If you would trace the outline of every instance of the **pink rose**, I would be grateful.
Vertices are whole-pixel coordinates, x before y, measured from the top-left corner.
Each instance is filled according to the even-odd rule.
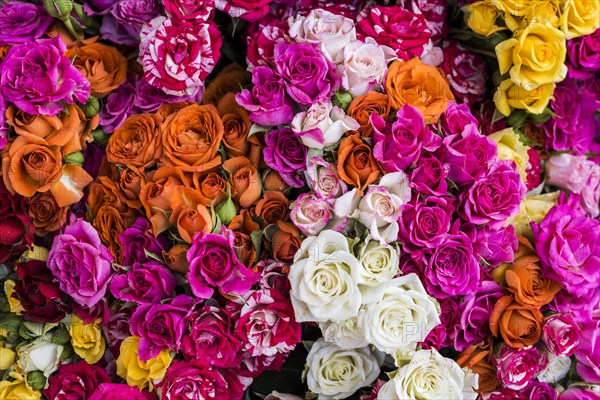
[[[256,21],[267,14],[269,11],[269,5],[272,0],[216,0],[215,2],[216,8],[226,13],[235,18],[240,18],[250,22]]]
[[[519,349],[513,348],[503,344],[498,355],[494,358],[494,362],[497,368],[498,374],[498,379],[502,382],[504,386],[510,389],[519,390],[525,388],[543,366],[539,365],[540,357],[538,350],[534,347],[523,348]]]
[[[211,18],[214,10],[214,0],[163,0],[167,16],[173,18],[191,20],[199,20],[206,21]]]
[[[348,189],[346,183],[342,181],[335,167],[321,157],[313,157],[308,162],[307,169],[305,173],[310,187],[318,197],[330,200],[338,197],[346,193]]]
[[[551,352],[555,355],[570,356],[574,353],[581,336],[581,328],[570,314],[557,314],[548,317],[545,321],[542,333],[542,338]]]
[[[306,235],[316,235],[327,226],[333,215],[333,210],[327,200],[316,197],[308,193],[303,193],[290,205],[291,210],[290,217],[293,223]]]

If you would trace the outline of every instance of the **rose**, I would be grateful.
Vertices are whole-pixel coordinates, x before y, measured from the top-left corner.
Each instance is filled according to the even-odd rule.
[[[226,309],[213,306],[205,306],[189,314],[187,323],[189,331],[183,338],[181,348],[183,355],[186,360],[200,360],[220,368],[235,368],[240,365],[242,354],[242,341],[233,333],[234,317],[231,312]]]
[[[45,335],[37,338],[30,342],[19,347],[19,358],[17,362],[19,369],[25,373],[29,373],[35,371],[41,371],[46,378],[49,378],[57,369],[61,361],[61,356],[64,350],[64,346],[52,342],[50,335]]]
[[[313,10],[307,15],[298,15],[294,18],[290,18],[289,25],[289,37],[299,43],[316,45],[330,60],[337,64],[341,63],[347,49],[347,45],[356,39],[356,33],[353,20],[337,14],[319,8]]]
[[[537,382],[533,379],[529,384],[524,391],[524,396],[529,399],[550,400],[556,400],[558,397],[558,390],[551,386],[546,383],[541,382]]]
[[[6,114],[7,105],[0,91],[0,151],[5,148],[8,141],[7,137],[9,133],[9,126],[7,122],[5,114]],[[2,58],[0,56],[0,63]]]
[[[494,359],[494,363],[497,369],[499,379],[505,387],[515,390],[521,390],[526,387],[531,380],[535,377],[540,368],[539,361],[540,356],[536,347],[532,347],[515,349],[502,344],[498,355]]]
[[[140,111],[138,112],[155,113],[163,104],[167,104],[177,102],[194,101],[200,93],[200,90],[189,95],[177,96],[173,96],[166,93],[160,89],[147,83],[145,79],[137,79],[135,83],[135,88],[134,107]]]
[[[194,235],[198,232],[202,232],[206,233],[210,232],[213,226],[211,215],[207,207],[209,205],[199,192],[191,188],[179,185],[173,188],[171,203],[172,211],[169,222],[177,226],[177,231],[184,242],[191,243]]]
[[[220,57],[220,49],[222,42],[222,37],[216,26],[211,22],[194,23],[187,20],[174,20],[160,15],[142,27],[140,35],[140,50],[139,61],[144,69],[144,79],[150,84],[161,89],[167,94],[176,95],[191,95],[203,86],[203,82],[214,67]]]
[[[318,323],[323,335],[323,339],[327,342],[334,343],[340,348],[352,350],[362,347],[368,346],[369,343],[364,339],[364,329],[359,318],[355,317],[342,321],[330,321]]]
[[[100,31],[101,35],[111,41],[121,44],[133,46],[137,46],[139,40],[140,32],[145,24],[150,23],[152,19],[158,17],[162,12],[161,2],[154,0],[120,0],[112,7],[110,15],[104,17],[102,26]]]
[[[600,318],[597,313],[593,317],[582,326],[581,340],[574,354],[577,361],[576,371],[582,379],[588,382],[596,383],[600,383]]]
[[[230,158],[221,165],[230,175],[229,183],[235,193],[233,200],[243,208],[249,207],[257,202],[261,196],[261,186],[256,166],[252,164],[246,157],[241,157]]]
[[[362,41],[353,41],[349,43],[344,47],[342,63],[338,65],[342,87],[348,91],[353,97],[362,96],[373,90],[381,89],[387,68],[388,63],[397,57],[393,49],[386,46],[380,46],[372,37],[367,37]]]
[[[448,186],[445,178],[446,172],[442,164],[438,158],[434,156],[424,154],[416,163],[416,167],[412,172],[410,178],[411,186],[416,192],[427,195],[434,195],[441,196],[447,194],[448,190]]]
[[[293,223],[281,221],[277,221],[277,228],[273,234],[271,240],[271,251],[274,259],[278,261],[289,261],[293,260],[297,251],[300,247],[302,241],[300,238],[300,232]]]
[[[584,36],[572,39],[567,42],[568,51],[567,55],[569,64],[569,76],[575,79],[589,79],[593,77],[594,72],[600,68],[600,49],[598,46],[600,39],[600,29],[597,29],[594,33]]]
[[[246,110],[235,102],[235,93],[227,93],[218,101],[217,110],[223,121],[224,129],[223,143],[229,157],[245,156],[251,147],[250,143],[247,139],[248,134],[252,125]]]
[[[420,57],[431,44],[431,32],[427,26],[426,18],[419,12],[412,12],[400,6],[390,6],[386,7],[377,5],[372,7],[366,7],[357,17],[357,28],[358,38],[362,40],[367,37],[373,38],[381,45],[389,47],[395,51],[399,59],[407,61],[415,57]]]
[[[321,397],[334,398],[348,398],[360,388],[370,385],[376,379],[380,372],[378,355],[367,347],[348,350],[343,349],[332,343],[327,343],[322,339],[318,339],[311,348],[306,361],[308,367],[307,384],[310,391],[317,394]]]
[[[581,324],[590,320],[593,314],[593,312],[600,304],[600,288],[595,288],[578,294],[576,293],[570,293],[565,290],[564,289],[558,292],[553,301],[549,304],[549,308],[553,311],[563,313],[570,313],[577,322]]]
[[[0,46],[16,45],[33,41],[42,37],[53,21],[53,20],[43,7],[39,5],[23,3],[15,1],[10,1],[3,4],[2,8],[0,8]]]
[[[122,166],[129,165],[147,168],[152,167],[162,155],[162,150],[160,130],[160,123],[157,116],[148,114],[142,114],[138,115],[133,115],[127,118],[120,127],[115,130],[108,141],[106,153],[108,161]]]
[[[306,112],[301,112],[295,115],[291,123],[292,130],[300,139],[304,145],[311,148],[320,149],[331,146],[338,142],[346,132],[355,130],[359,128],[358,122],[346,115],[342,109],[336,106],[335,107],[329,102],[312,104]]]
[[[150,224],[144,217],[138,217],[133,225],[118,235],[119,240],[122,244],[123,256],[123,263],[128,266],[133,265],[136,261],[141,263],[151,259],[147,254],[148,253],[159,255],[167,248],[169,244],[165,237],[161,236],[155,238],[148,234],[150,228]]]
[[[289,206],[289,201],[283,193],[276,191],[265,192],[261,199],[257,203],[254,212],[254,214],[260,217],[265,223],[267,225],[275,224],[278,220],[286,220],[288,219],[290,204]]]
[[[208,201],[212,204],[219,204],[227,198],[227,183],[219,173],[211,172],[198,178],[194,182],[195,186]]]
[[[448,102],[448,106],[440,118],[440,127],[443,133],[447,136],[456,135],[465,136],[464,134],[465,130],[470,131],[469,125],[473,125],[475,126],[479,125],[479,121],[473,114],[467,104],[458,104],[454,101]]]
[[[518,31],[515,36],[498,44],[495,49],[501,74],[510,73],[510,78],[512,82],[523,87],[528,88],[543,84],[560,82],[566,77],[567,69],[565,64],[566,50],[565,35],[559,30],[553,27],[549,21],[542,22],[532,22],[523,29]]]
[[[307,163],[307,167],[305,174],[309,185],[316,196],[325,199],[330,200],[340,196],[347,191],[347,186],[341,179],[335,167],[320,157],[312,157]]]
[[[117,208],[110,205],[102,205],[97,211],[94,217],[93,226],[100,236],[103,243],[106,243],[109,250],[118,263],[122,263],[121,255],[123,254],[122,247],[122,243],[119,242],[118,235],[127,229],[131,225],[133,224],[138,214],[134,210],[128,209],[130,215],[122,215]]]
[[[487,224],[492,228],[500,228],[509,217],[517,215],[519,211],[520,202],[525,198],[526,188],[519,175],[514,162],[506,160],[499,160],[491,164],[487,173],[466,190],[463,190],[459,197],[462,205],[458,212],[461,217],[474,224]]]
[[[371,137],[373,129],[370,118],[370,114],[374,113],[385,120],[388,118],[390,111],[390,104],[387,94],[372,91],[369,92],[361,96],[354,97],[347,110],[347,115],[356,120],[359,124],[358,132],[360,133],[362,137]]]
[[[156,400],[158,397],[154,394],[146,391],[141,392],[138,388],[132,387],[126,384],[101,383],[87,400],[117,400],[125,398],[132,400]]]
[[[443,113],[446,109],[449,101],[454,101],[454,97],[444,76],[436,68],[426,65],[417,58],[414,58],[407,62],[403,61],[394,61],[390,66],[386,77],[385,88],[390,100],[391,106],[399,110],[405,103],[418,108],[427,123],[433,123],[437,122],[439,115]]]
[[[252,70],[259,66],[270,66],[274,64],[273,56],[275,44],[280,41],[289,42],[291,41],[288,35],[289,26],[288,22],[277,19],[273,19],[261,27],[248,38],[246,58],[248,64]]]
[[[140,360],[138,353],[140,337],[130,336],[123,340],[120,346],[120,352],[116,362],[117,375],[126,380],[128,386],[137,386],[140,391],[146,388],[153,391],[155,382],[162,380],[168,368],[172,361],[172,357],[167,350],[161,351],[157,356],[146,361]]]
[[[310,236],[302,242],[300,249],[296,253],[288,277],[291,284],[290,296],[295,312],[297,322],[311,321],[324,322],[330,320],[342,320],[357,316],[361,301],[361,297],[358,288],[358,266],[359,262],[351,252],[345,237],[340,233],[330,230],[324,230],[317,236]]]
[[[252,70],[252,82],[254,85],[252,90],[245,89],[240,93],[235,96],[236,102],[250,112],[249,118],[253,122],[260,125],[273,126],[291,122],[294,115],[292,111],[293,103],[285,91],[285,86],[283,81],[272,69],[265,67],[257,67]]]
[[[488,74],[486,64],[481,56],[464,48],[457,42],[448,42],[443,48],[443,61],[440,67],[445,74],[452,89],[456,97],[468,104],[473,104],[485,94],[485,85]]]
[[[563,193],[559,199],[559,203],[549,211],[540,224],[532,223],[532,227],[534,234],[536,249],[545,269],[545,274],[550,278],[560,282],[565,290],[578,294],[597,287],[600,282],[600,271],[596,267],[600,261],[600,233],[599,224],[597,220],[587,217],[578,204],[578,199],[576,195],[571,195],[567,201]]]
[[[46,192],[47,193],[36,193],[30,200],[29,215],[36,229],[36,234],[39,236],[44,236],[59,229],[65,224],[67,217],[68,207],[59,207],[51,194]]]
[[[95,365],[91,365],[84,361],[79,361],[72,364],[61,364],[58,369],[57,373],[52,376],[48,381],[48,387],[43,393],[46,398],[50,400],[59,400],[65,398],[82,399],[80,400],[89,399],[98,385],[112,382],[105,369]]]
[[[272,0],[233,0],[229,1],[223,0],[215,0],[215,4],[216,8],[228,14],[233,17],[239,18],[251,22],[257,21],[269,12],[269,4]]]
[[[520,213],[516,216],[508,219],[509,223],[515,227],[515,233],[524,236],[533,242],[533,233],[530,226],[530,222],[540,223],[548,212],[557,202],[559,191],[555,192],[529,197],[522,201],[520,207]]]
[[[288,268],[285,263],[267,259],[259,261],[256,266],[261,273],[261,277],[259,283],[260,288],[265,289],[276,289],[283,294],[287,294],[290,289],[290,283],[287,277],[287,273],[282,272]]]
[[[577,37],[591,34],[600,27],[600,23],[598,20],[597,16],[600,11],[600,6],[596,3],[584,4],[580,4],[576,1],[570,1],[566,2],[563,6],[563,14],[561,20],[561,29],[565,34],[567,39],[571,39]]]
[[[20,196],[10,194],[3,182],[0,182],[0,263],[4,263],[20,256],[33,241],[34,227],[31,219],[27,214],[27,204],[24,198]]]
[[[11,381],[7,380],[0,381],[0,398],[8,400],[20,400],[24,399],[39,400],[41,399],[41,393],[38,391],[33,389],[28,383],[26,377],[15,371],[8,372],[8,377],[15,379]]]
[[[324,229],[330,221],[333,215],[333,210],[327,200],[319,198],[309,193],[305,193],[300,195],[290,206],[291,211],[290,216],[291,221],[306,235],[316,235]]]
[[[355,186],[360,194],[365,190],[367,186],[379,180],[382,172],[378,164],[373,155],[372,148],[357,134],[349,136],[342,140],[338,149],[338,156],[337,171],[342,180],[350,185]]]
[[[475,1],[465,6],[464,10],[467,17],[466,21],[469,28],[479,35],[485,36],[489,36],[500,30],[505,30],[506,28],[496,24],[497,19],[502,17],[501,11],[492,3],[485,1]]]
[[[600,399],[600,395],[598,395],[597,390],[593,386],[588,388],[584,386],[585,387],[579,387],[575,384],[570,387],[566,390],[560,394],[559,399],[562,400],[596,400]]]
[[[139,304],[144,304],[157,302],[169,298],[172,294],[178,279],[161,263],[154,261],[145,261],[144,263],[134,262],[132,268],[125,273],[115,276],[110,285],[110,292],[117,298],[121,300],[135,302]]]
[[[498,150],[498,159],[505,160],[511,160],[515,162],[517,166],[522,182],[527,182],[527,174],[526,170],[529,160],[528,151],[531,147],[523,145],[519,138],[512,128],[508,128],[487,136],[496,143]]]
[[[567,356],[556,356],[551,352],[547,352],[543,357],[547,358],[547,364],[544,368],[543,366],[535,378],[541,382],[556,383],[561,380],[566,376],[570,369],[571,365],[571,358]]]
[[[235,252],[240,262],[249,268],[253,268],[257,257],[256,250],[251,235],[254,231],[259,231],[261,225],[253,219],[249,211],[243,208],[231,221],[227,228],[234,232],[234,239],[233,243]]]
[[[507,288],[514,296],[516,301],[521,304],[536,307],[540,307],[550,302],[561,288],[560,283],[543,277],[543,272],[540,260],[532,246],[527,239],[520,237],[519,253],[515,258],[513,264],[509,266],[505,273],[505,277]]]
[[[473,345],[469,345],[458,357],[456,361],[459,366],[470,369],[474,373],[478,375],[478,388],[479,392],[492,392],[498,385],[496,368],[492,363],[492,358],[493,352],[489,350],[489,346],[485,346],[477,347]]]
[[[5,59],[0,65],[0,91],[5,99],[29,114],[56,115],[63,109],[62,101],[73,104],[77,101],[84,104],[89,94],[90,84],[63,54],[66,50],[66,46],[58,36],[51,39],[40,39],[11,47]],[[40,76],[45,78],[40,81]],[[52,88],[51,93],[47,88]],[[60,77],[60,81],[56,80]]]
[[[489,322],[490,328],[495,337],[501,335],[508,346],[515,348],[521,348],[535,344],[540,340],[543,321],[543,317],[539,309],[526,305],[521,305],[515,302],[513,296],[504,296],[497,301],[491,314]]]
[[[474,345],[479,343],[489,337],[491,332],[489,322],[495,304],[503,295],[503,289],[495,281],[487,280],[483,280],[477,290],[466,295],[460,306],[460,320],[453,335],[454,346],[458,351],[462,351],[470,345]]]
[[[365,339],[381,351],[393,355],[397,351],[411,351],[416,349],[418,343],[423,342],[431,330],[441,322],[434,302],[427,294],[416,274],[409,274],[393,279],[390,283],[379,295],[379,299],[375,302],[367,305],[365,311],[358,317],[363,319],[362,324],[365,330]]]
[[[424,201],[419,201],[416,197],[409,203],[402,207],[402,214],[400,217],[398,239],[402,241],[404,248],[408,251],[411,249],[424,247],[429,248],[435,248],[445,241],[446,234],[450,231],[450,226],[454,209],[453,204],[443,197],[427,197]]]
[[[584,156],[576,156],[569,154],[559,154],[551,157],[547,160],[546,165],[547,184],[549,184],[570,192],[580,194],[581,205],[587,212],[590,216],[595,217],[600,213],[600,209],[598,204],[600,199],[600,166],[591,160]]]
[[[119,188],[124,198],[125,203],[131,208],[136,209],[140,209],[142,206],[140,199],[141,188],[146,184],[146,176],[143,171],[143,169],[130,165],[127,166],[127,167],[121,170],[119,180]]]
[[[304,185],[300,175],[306,168],[306,161],[308,150],[295,136],[290,128],[283,128],[283,129],[273,130],[266,135],[265,140],[267,146],[264,150],[264,159],[266,164],[278,172],[285,183],[293,187],[300,187]]]
[[[83,6],[85,12],[89,15],[104,15],[110,11],[117,0],[86,0]]]
[[[138,306],[131,318],[131,333],[136,336],[140,337],[139,348],[139,354],[140,360],[145,361],[155,357],[162,351],[166,349],[177,351],[180,349],[181,341],[186,328],[185,323],[187,317],[194,304],[194,299],[186,295],[179,295],[164,303],[148,304]]]
[[[419,350],[412,355],[409,362],[398,369],[393,379],[389,381],[379,390],[378,399],[394,400],[420,398],[427,399],[434,399],[434,398],[475,400],[477,396],[477,375],[466,369],[462,369],[451,359],[442,357],[434,348],[429,350]]]
[[[387,286],[392,279],[399,273],[398,265],[399,255],[399,251],[396,247],[386,244],[382,245],[368,236],[364,240],[358,243],[354,250],[359,261],[358,286],[362,296],[363,303],[368,303],[376,300],[379,293],[382,291],[381,288]]]
[[[237,336],[241,337],[243,344],[243,350],[249,351],[252,356],[273,356],[277,353],[287,354],[294,349],[301,340],[301,325],[294,319],[294,310],[288,298],[277,291],[270,289],[259,291],[254,291],[245,296],[245,302],[241,309],[236,329]]]
[[[477,238],[473,243],[474,253],[479,257],[485,261],[484,268],[488,269],[496,267],[503,263],[508,263],[514,260],[515,253],[518,251],[518,240],[512,225],[507,226],[499,229],[492,229],[486,225],[477,230]]]
[[[439,0],[435,1],[419,0],[403,0],[397,3],[411,10],[416,13],[423,13],[427,22],[428,27],[432,33],[432,39],[435,41],[442,39],[447,34],[449,27],[448,28],[447,17],[448,11],[445,6],[444,2]]]
[[[185,0],[165,0],[164,3],[166,15],[170,17],[178,19],[195,20],[206,21],[211,18],[212,18],[214,9],[214,1],[212,0],[195,1]]]
[[[309,105],[327,100],[340,85],[340,79],[335,75],[336,66],[326,58],[324,54],[318,49],[309,44],[294,43],[290,44],[280,42],[275,45],[274,54],[275,67],[278,74],[284,79],[286,91],[292,99],[301,104]]]
[[[538,84],[531,83],[526,86],[519,86],[508,78],[500,83],[494,96],[493,100],[499,112],[505,116],[510,115],[512,109],[525,110],[532,114],[542,114],[552,98],[552,95],[556,86],[554,83]]]
[[[186,277],[195,296],[204,299],[210,298],[214,292],[214,288],[219,288],[224,294],[243,294],[248,291],[251,286],[258,281],[259,276],[242,264],[238,259],[234,249],[234,233],[223,228],[223,234],[207,234],[203,232],[198,233],[193,237],[192,245],[187,254],[187,258],[190,263],[190,267]]]
[[[105,106],[100,110],[99,117],[104,132],[109,134],[122,125],[126,118],[133,114],[139,112],[138,108],[134,106],[136,92],[134,83],[132,80],[128,80],[107,96]]]
[[[103,336],[101,327],[102,321],[100,318],[91,323],[88,324],[73,313],[69,326],[69,332],[71,344],[76,355],[80,357],[90,364],[95,364],[103,357],[106,349],[106,342]]]
[[[433,347],[434,348],[439,349],[443,347],[453,347],[452,338],[455,334],[460,322],[460,311],[458,302],[452,298],[445,298],[443,299],[435,299],[438,301],[440,312],[440,318],[441,324],[437,326],[431,331],[423,344],[423,348],[428,349]]]
[[[224,125],[214,105],[204,105],[192,104],[181,109],[167,117],[161,125],[162,135],[163,155],[162,160],[165,165],[174,166],[186,172],[203,172],[215,167],[221,163],[218,150],[224,135]]]

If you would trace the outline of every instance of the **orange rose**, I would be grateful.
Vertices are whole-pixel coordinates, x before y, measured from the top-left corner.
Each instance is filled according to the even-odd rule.
[[[187,102],[165,103],[157,110],[156,115],[162,123],[169,115],[173,114],[182,109],[188,106],[196,104],[195,102],[185,101]]]
[[[217,108],[212,105],[198,105],[194,104],[183,108],[175,113],[168,116],[162,124],[163,156],[162,160],[165,165],[175,166],[187,172],[204,172],[221,165],[221,158],[218,152],[224,133],[223,123],[217,112]]]
[[[71,164],[67,164],[63,166],[61,178],[50,190],[56,201],[59,207],[62,207],[77,203],[83,198],[83,189],[93,181],[93,178],[80,166]]]
[[[167,253],[163,250],[162,254],[165,261],[168,267],[172,270],[178,272],[182,274],[187,274],[189,267],[189,263],[186,256],[188,249],[189,251],[190,246],[186,244],[175,244]]]
[[[122,214],[130,213],[130,209],[127,203],[127,200],[119,188],[118,184],[112,179],[106,176],[99,176],[90,186],[87,201],[88,205],[93,216],[95,216],[99,208],[105,205],[109,205],[117,209]]]
[[[538,308],[550,302],[561,288],[561,285],[557,282],[543,277],[540,260],[532,246],[527,239],[519,235],[519,257],[514,260],[513,264],[509,266],[505,273],[505,278],[508,289],[514,296],[516,301],[520,304]]]
[[[2,61],[7,54],[11,47],[11,46],[6,45],[8,46],[0,46],[0,62]]]
[[[297,251],[300,247],[302,241],[300,237],[300,232],[293,224],[288,222],[278,221],[277,224],[277,229],[271,239],[271,248],[274,260],[286,262],[292,261]]]
[[[276,191],[272,191],[268,192],[265,192],[262,198],[257,202],[254,213],[258,216],[265,222],[265,225],[275,224],[278,221],[282,221],[287,220],[289,213],[289,201],[283,193]]]
[[[265,191],[277,191],[282,192],[289,187],[282,179],[280,175],[277,171],[269,169],[264,172],[263,177],[263,183]]]
[[[427,65],[417,58],[414,58],[407,62],[397,60],[392,63],[389,68],[386,79],[386,92],[388,93],[391,106],[397,109],[401,108],[403,104],[409,104],[419,109],[423,115],[426,123],[436,123],[439,117],[446,109],[449,101],[454,101],[454,97],[444,76],[437,68]]]
[[[186,243],[191,243],[194,236],[197,232],[211,233],[213,225],[210,212],[204,203],[206,200],[201,193],[193,189],[179,185],[175,187],[174,186],[171,203],[172,212],[170,218],[170,223],[176,225],[180,236]]]
[[[109,140],[106,149],[106,154],[107,160],[113,163],[121,165],[130,165],[147,168],[153,166],[162,154],[162,147],[160,131],[160,124],[157,116],[147,114],[129,116],[119,128],[114,131]]]
[[[50,146],[56,146],[61,147],[62,154],[69,154],[80,151],[86,147],[86,142],[92,142],[91,131],[98,126],[99,118],[97,115],[87,120],[82,110],[78,107],[74,105],[67,104],[65,110],[59,114],[55,116],[31,115],[23,112],[13,105],[9,106],[6,111],[6,116],[7,120],[14,128],[16,133],[20,136],[26,138],[29,142],[41,144],[45,142]]]
[[[251,127],[252,123],[249,119],[247,111],[236,103],[234,93],[227,93],[219,102],[217,108],[218,112],[222,119],[224,127],[224,131],[223,142],[229,157],[245,156],[248,152],[251,146],[247,137]]]
[[[355,119],[360,124],[360,128],[358,130],[362,137],[371,137],[373,128],[370,121],[370,116],[372,112],[380,116],[385,120],[390,115],[390,105],[388,96],[389,95],[373,91],[371,91],[366,94],[355,98],[351,102],[347,111],[347,115]]]
[[[170,221],[169,214],[172,210],[171,201],[175,188],[182,185],[189,188],[189,180],[180,169],[171,167],[161,167],[149,177],[147,182],[140,192],[140,199],[145,210],[146,214],[152,225],[154,235],[156,236],[170,228]]]
[[[498,386],[497,373],[497,369],[492,363],[492,358],[493,354],[489,344],[475,346],[473,345],[468,346],[458,357],[456,361],[459,366],[468,368],[475,373],[478,374],[479,385],[478,386],[478,392],[482,393],[494,391]]]
[[[129,218],[125,218],[116,208],[110,205],[103,205],[98,210],[95,216],[92,224],[96,229],[102,241],[108,248],[117,261],[117,262],[121,263],[123,259],[122,248],[122,244],[117,236],[133,224],[137,215],[130,214]]]
[[[140,199],[141,188],[146,185],[146,177],[143,172],[143,171],[131,165],[127,165],[121,172],[119,183],[119,188],[124,198],[124,200],[128,206],[135,209],[139,209],[142,207],[142,203]]]
[[[539,309],[531,306],[518,304],[512,296],[505,296],[497,301],[490,317],[490,328],[495,337],[501,336],[508,345],[515,348],[520,348],[532,345],[536,343],[540,340],[543,321],[543,316]]]
[[[212,104],[216,106],[222,98],[229,92],[238,93],[243,89],[250,85],[251,75],[246,69],[237,64],[229,64],[210,82],[203,95],[203,104]]]
[[[227,198],[227,182],[217,172],[211,172],[200,176],[195,173],[193,178],[194,182],[194,187],[199,190],[202,195],[209,201],[209,204],[218,204]],[[232,195],[234,195],[234,190],[232,190]]]
[[[243,208],[248,208],[259,200],[261,196],[262,188],[256,167],[245,157],[235,157],[224,162],[222,166],[230,175],[229,183],[236,194],[232,199]]]
[[[260,225],[253,220],[248,210],[240,210],[240,213],[233,218],[228,227],[235,234],[234,243],[234,247],[241,262],[248,267],[252,267],[256,259],[256,253],[251,236],[252,232],[260,230]]]
[[[68,206],[62,207],[58,206],[54,197],[50,193],[47,192],[43,193],[36,193],[29,201],[29,208],[28,212],[33,224],[35,227],[35,233],[39,236],[44,236],[61,228],[65,223],[67,219],[67,215],[69,208]]]
[[[361,193],[368,185],[378,181],[381,176],[381,170],[377,162],[374,158],[371,147],[360,138],[358,134],[354,134],[342,140],[339,147],[338,154],[338,172],[343,181],[357,188]]]
[[[79,41],[69,48],[65,54],[68,58],[73,60],[73,64],[85,77],[90,82],[91,94],[100,98],[105,97],[126,81],[127,75],[127,62],[125,58],[116,48],[102,43],[96,42],[97,38],[93,38],[82,41]]]

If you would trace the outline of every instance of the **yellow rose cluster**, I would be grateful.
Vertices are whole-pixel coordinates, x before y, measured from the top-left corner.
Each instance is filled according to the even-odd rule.
[[[503,80],[500,84],[494,97],[495,104],[499,112],[506,116],[510,115],[512,109],[520,109],[532,114],[542,114],[554,92],[555,84],[565,79],[567,72],[565,61],[567,48],[566,41],[573,38],[591,34],[600,27],[600,1],[596,0],[483,0],[467,5],[464,9],[467,16],[467,25],[476,33],[486,37],[502,31],[510,32],[511,37],[497,44],[495,50]]]

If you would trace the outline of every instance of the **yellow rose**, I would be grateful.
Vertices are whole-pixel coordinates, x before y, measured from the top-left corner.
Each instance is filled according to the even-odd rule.
[[[600,27],[600,1],[596,0],[561,0],[562,10],[561,28],[565,34],[567,39],[571,39],[577,37],[591,34]]]
[[[532,114],[541,114],[548,104],[552,96],[556,85],[552,83],[540,85],[530,85],[518,86],[509,79],[502,81],[496,91],[494,98],[495,105],[499,112],[506,116],[510,115],[511,111],[511,107],[515,109],[523,109]]]
[[[0,370],[5,370],[11,367],[14,363],[16,354],[15,353],[12,349],[6,348],[4,347],[4,343],[0,341]]]
[[[131,386],[136,386],[141,390],[148,388],[151,392],[154,387],[154,382],[162,379],[165,375],[168,368],[172,361],[169,350],[162,350],[157,357],[144,361],[140,360],[138,354],[139,342],[140,338],[135,336],[130,336],[123,341],[120,347],[120,354],[116,362],[118,375],[126,380],[127,384]]]
[[[506,14],[514,16],[525,16],[530,13],[535,3],[538,3],[538,1],[524,0],[492,0],[491,3],[500,10]]]
[[[506,221],[514,226],[516,234],[521,234],[531,241],[533,241],[533,233],[530,227],[530,222],[534,221],[539,224],[544,218],[551,208],[555,206],[557,203],[559,192],[548,193],[526,198],[520,205],[520,213]]]
[[[14,288],[16,284],[14,281],[9,279],[4,282],[4,291],[7,297],[8,302],[9,306],[10,312],[20,316],[23,310],[24,310],[19,300],[12,297],[12,293],[14,292]]]
[[[526,170],[529,159],[528,153],[529,147],[522,144],[517,134],[513,130],[512,128],[508,128],[494,133],[488,136],[491,139],[497,144],[498,150],[498,159],[511,160],[515,162],[518,167],[519,173],[523,182],[526,182],[527,178]]]
[[[536,1],[531,1],[523,3],[526,8],[524,14],[520,16],[505,13],[504,20],[508,28],[512,31],[525,28],[530,24],[534,22],[539,22],[548,21],[554,28],[560,28],[561,22],[561,6],[558,0],[540,0]]]
[[[25,376],[13,371],[9,373],[9,376],[15,380],[11,381],[5,380],[0,381],[0,399],[5,400],[38,400],[42,397],[40,392],[32,389],[27,382]]]
[[[529,25],[525,29],[517,31],[515,37],[506,40],[498,44],[495,49],[501,74],[510,73],[510,79],[516,84],[526,88],[543,84],[560,82],[566,77],[567,69],[565,64],[566,50],[566,44],[565,35],[546,21],[542,23],[535,22]]]
[[[101,329],[101,319],[97,319],[93,324],[86,324],[73,313],[69,330],[71,338],[71,343],[76,354],[85,360],[88,364],[94,364],[100,360],[103,356],[106,348],[106,344]]]
[[[501,16],[499,10],[494,6],[490,0],[485,0],[472,3],[464,7],[465,14],[467,19],[467,24],[471,30],[480,35],[485,36],[489,36],[496,32],[506,29],[506,28],[496,25],[496,20]]]

